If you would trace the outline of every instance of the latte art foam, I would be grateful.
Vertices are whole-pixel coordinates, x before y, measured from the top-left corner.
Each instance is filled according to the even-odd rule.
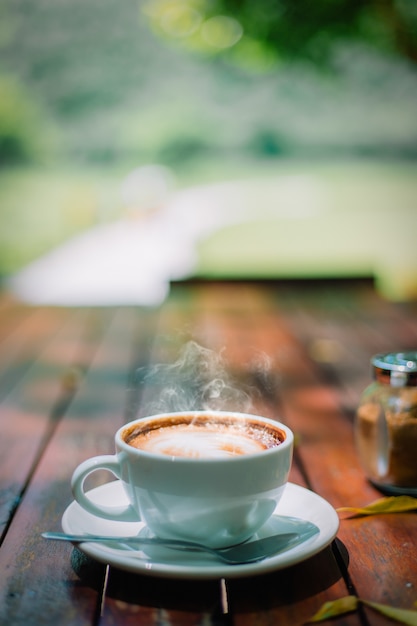
[[[279,429],[267,428],[262,424],[254,421],[214,420],[198,418],[192,421],[187,421],[176,418],[173,420],[165,420],[161,423],[156,421],[149,423],[142,427],[138,426],[132,431],[125,434],[124,439],[129,445],[147,452],[177,457],[196,458],[225,458],[258,453],[280,444],[285,436]]]

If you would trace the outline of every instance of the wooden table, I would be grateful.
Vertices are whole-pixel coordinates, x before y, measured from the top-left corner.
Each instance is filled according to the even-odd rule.
[[[417,348],[417,305],[384,302],[367,282],[327,283],[174,283],[168,300],[157,310],[130,307],[86,309],[36,308],[23,305],[4,293],[0,302],[0,518],[2,537],[0,556],[0,624],[14,625],[215,625],[303,625],[324,603],[349,595],[410,610],[417,599],[416,512],[341,520],[337,539],[322,552],[297,565],[268,574],[226,580],[227,607],[218,581],[164,579],[129,573],[93,561],[68,544],[45,541],[39,534],[45,530],[59,530],[63,513],[72,500],[69,481],[74,468],[85,458],[114,451],[113,434],[121,424],[156,407],[162,393],[157,378],[144,375],[151,366],[160,365],[167,381],[173,373],[165,366],[176,363],[184,345],[203,346],[211,356],[221,354],[236,385],[250,392],[253,411],[277,418],[288,424],[296,433],[297,445],[290,481],[318,493],[334,507],[365,505],[382,496],[365,479],[354,448],[352,421],[361,390],[370,382],[370,358],[375,352]],[[358,611],[334,620],[337,625],[390,625],[392,621],[364,606]],[[109,477],[98,476],[92,488]]]

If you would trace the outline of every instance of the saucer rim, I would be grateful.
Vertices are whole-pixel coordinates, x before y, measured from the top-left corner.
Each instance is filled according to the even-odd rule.
[[[308,521],[313,521],[319,528],[319,533],[303,543],[277,555],[273,555],[259,562],[232,566],[225,564],[212,562],[191,564],[154,562],[150,559],[130,555],[124,551],[100,544],[87,542],[77,545],[77,549],[89,557],[100,562],[131,573],[164,578],[185,579],[203,579],[240,578],[274,572],[304,561],[325,549],[335,538],[339,529],[340,521],[336,511],[328,501],[313,491],[294,483],[288,482],[281,500],[274,512],[281,515],[301,517],[299,511],[290,511],[293,504],[303,499],[315,504],[319,511],[319,519],[311,519],[306,515],[302,516]],[[106,524],[112,524],[118,529],[113,532],[106,530],[106,534],[134,535],[147,526],[140,522],[112,522],[96,517],[82,509],[77,502],[72,501],[63,514],[61,524],[64,531],[68,533],[81,532],[80,527],[74,524],[80,515]],[[89,496],[106,499],[111,495],[114,501],[125,497],[123,487],[119,479],[96,487],[89,491]]]

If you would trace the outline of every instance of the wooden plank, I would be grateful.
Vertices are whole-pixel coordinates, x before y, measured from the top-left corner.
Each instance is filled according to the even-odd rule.
[[[66,323],[71,315],[67,309],[41,309],[37,308],[23,309],[19,307],[15,310],[8,306],[6,316],[1,315],[0,360],[0,399],[9,393],[12,387],[16,385],[38,358],[45,348],[51,341],[55,334],[59,332]]]
[[[256,347],[275,359],[272,377],[277,383],[275,406],[280,408],[281,415],[295,431],[300,443],[297,453],[296,464],[300,465],[310,486],[337,507],[356,500],[359,493],[363,504],[379,495],[365,480],[354,449],[352,427],[341,410],[334,383],[323,382],[323,377],[303,345],[299,345],[298,337],[288,322],[292,312],[285,305],[285,317],[281,315],[278,298],[273,306],[264,302],[257,310],[255,293],[251,295],[252,303],[248,310],[254,313],[251,326],[250,316],[241,318],[236,305],[238,299],[242,305],[242,309],[246,310],[246,302],[242,290],[234,300],[232,291],[228,285],[227,297],[213,294],[211,307],[223,314],[212,317],[208,311],[208,292],[205,288],[204,324],[201,318],[188,323],[198,329],[199,337],[208,337],[217,349],[235,347],[236,363],[249,363],[251,351]],[[373,590],[375,586],[371,559],[367,568],[358,575],[358,567],[354,569],[356,586],[364,595],[380,601],[386,600],[386,590],[380,590],[376,597]],[[389,575],[392,601],[400,602],[402,607],[410,607],[412,603],[410,582],[402,576],[397,583],[405,587],[398,597],[394,572]],[[343,526],[340,534],[354,550],[364,552],[361,544],[355,540],[355,535]],[[352,324],[353,310],[341,320],[341,332]],[[378,537],[367,536],[370,550],[378,551]],[[408,571],[416,570],[410,553],[405,560]],[[398,528],[389,533],[393,545],[398,545],[396,535]],[[225,310],[230,321],[227,328],[223,327]],[[303,307],[303,297],[298,297],[296,310]],[[329,319],[339,319],[334,312],[329,312]],[[385,617],[372,617],[382,623],[387,622]],[[376,570],[384,562],[375,558]]]
[[[163,309],[159,321],[157,342],[152,357],[154,363],[175,364],[175,374],[177,374],[179,351],[186,341],[195,341],[202,349],[202,360],[215,360],[206,370],[216,377],[217,356],[223,354],[227,373],[231,373],[233,381],[226,380],[226,384],[236,384],[239,390],[248,394],[250,401],[250,410],[278,419],[282,418],[281,405],[265,386],[259,386],[259,379],[276,386],[277,363],[285,363],[290,370],[295,366],[291,357],[294,350],[294,338],[277,319],[271,304],[271,296],[255,286],[218,284],[193,287],[192,293],[185,287],[178,287],[177,292]],[[331,553],[326,552],[327,561],[322,554],[320,564],[316,560],[272,575],[252,579],[246,584],[242,581],[228,581],[230,607],[233,614],[233,623],[239,626],[252,623],[255,618],[257,624],[279,623],[294,626],[301,624],[316,611],[320,604],[347,593],[341,572]],[[303,581],[309,580],[315,587],[310,599],[293,596],[289,601],[290,589],[294,590],[294,581],[301,577]],[[305,486],[303,475],[295,461],[290,479]],[[236,393],[229,396],[226,391],[223,409],[236,409]],[[198,372],[201,363],[192,361],[197,355],[191,351],[191,363],[185,366],[185,370]],[[340,624],[359,624],[357,615],[341,619]],[[146,413],[148,408],[143,408],[141,412]],[[144,394],[144,401],[150,400]],[[297,366],[294,373],[299,374]]]
[[[49,614],[54,615],[58,609],[54,592],[54,573],[52,569],[51,546],[41,546],[36,521],[40,511],[47,517],[53,515],[63,489],[57,471],[63,458],[56,457],[51,472],[52,484],[44,478],[40,483],[26,484],[32,475],[62,416],[94,352],[101,329],[92,320],[88,311],[74,311],[68,322],[54,338],[20,382],[19,386],[13,389],[1,405],[2,431],[2,465],[1,480],[8,490],[5,505],[8,509],[7,516],[3,516],[7,531],[0,553],[0,575],[2,582],[0,593],[0,623],[43,623]],[[67,623],[80,624],[75,604],[67,607]],[[10,519],[10,503],[13,498],[20,502],[15,515]],[[37,603],[39,588],[47,599],[41,606]],[[70,575],[68,584],[77,586],[76,577]]]
[[[114,449],[113,434],[124,419],[126,392],[132,360],[132,350],[137,334],[149,334],[149,327],[145,325],[139,331],[140,317],[135,309],[122,309],[113,317],[113,311],[96,312],[106,330],[90,368],[82,380],[74,400],[56,427],[41,458],[5,538],[0,554],[0,575],[4,582],[0,592],[0,624],[3,620],[16,626],[29,623],[82,625],[95,623],[99,611],[104,582],[104,569],[95,563],[85,564],[77,558],[78,552],[72,551],[71,546],[46,542],[40,536],[42,530],[59,528],[63,512],[71,501],[70,478],[75,467],[85,458],[102,453],[111,453]],[[90,342],[96,343],[97,323],[90,330]]]
[[[189,581],[152,578],[126,573],[111,567],[108,587],[100,624],[104,626],[118,624],[125,626],[133,626],[139,622],[144,625],[168,624],[182,626],[196,626],[202,624],[222,624],[221,601],[218,581]],[[164,402],[160,403],[160,392],[169,376],[165,368],[169,369],[178,357],[178,349],[183,345],[184,337],[183,328],[188,325],[188,312],[192,298],[184,305],[182,300],[178,308],[169,304],[163,307],[157,318],[151,341],[148,345],[149,351],[148,360],[144,360],[139,352],[134,360],[136,376],[132,377],[132,385],[136,386],[137,396],[130,390],[128,413],[130,417],[145,415],[169,408]]]
[[[331,546],[317,555],[302,563],[270,575],[248,580],[244,579],[228,581],[230,606],[234,616],[233,624],[237,626],[250,626],[255,623],[263,625],[280,624],[287,626],[303,626],[313,615],[319,606],[325,602],[335,600],[340,596],[341,585],[340,580],[340,569],[334,557]],[[339,626],[350,626],[362,624],[358,615],[348,615],[334,621]]]
[[[155,407],[160,388],[149,376],[149,366],[167,368],[168,380],[183,345],[191,339],[214,355],[223,354],[233,384],[250,395],[253,410],[286,421],[296,433],[298,444],[291,480],[314,489],[335,505],[362,504],[379,495],[365,480],[353,446],[352,425],[343,404],[348,396],[351,403],[358,377],[348,378],[381,335],[413,339],[415,323],[408,307],[377,308],[378,301],[366,291],[348,293],[343,302],[337,292],[311,294],[253,285],[214,285],[176,287],[160,313],[130,309],[98,314],[80,346],[96,346],[100,328],[105,331],[101,345],[70,406],[59,406],[60,417],[49,437],[42,457],[34,462],[33,476],[13,519],[0,552],[0,623],[89,624],[130,626],[134,624],[214,624],[300,626],[325,602],[356,591],[364,598],[411,608],[417,575],[412,550],[416,519],[413,514],[343,521],[339,535],[342,542],[303,563],[278,573],[247,579],[226,581],[230,614],[223,616],[218,581],[207,583],[155,579],[121,572],[111,567],[105,589],[105,568],[62,544],[47,543],[38,536],[43,529],[59,528],[63,511],[71,499],[69,480],[74,467],[84,458],[113,451],[113,433],[120,424]],[[318,337],[350,345],[348,368],[344,370],[340,361],[321,362],[312,356],[311,343]],[[392,622],[367,610],[334,620],[338,626],[387,626]],[[35,387],[21,377],[20,389],[44,394],[42,380],[55,380],[50,372],[38,378]],[[56,360],[63,352],[58,341],[49,344]],[[408,332],[395,333],[396,322],[406,319]],[[236,395],[225,398],[228,409],[235,405]],[[368,333],[371,317],[375,317],[375,332]],[[339,558],[347,555],[350,560],[348,568]],[[92,485],[109,478],[97,476]],[[70,337],[66,349],[75,344]],[[365,365],[359,375],[365,379]]]
[[[286,318],[296,336],[302,338],[299,348],[299,359],[308,364],[309,373],[304,380],[292,380],[284,394],[287,415],[294,428],[299,432],[301,441],[299,451],[304,467],[307,468],[311,485],[335,506],[360,506],[383,496],[367,482],[359,463],[354,445],[352,425],[346,419],[346,411],[341,408],[346,395],[342,384],[338,388],[338,380],[342,381],[352,362],[344,369],[346,361],[339,358],[332,363],[337,375],[332,376],[320,369],[321,362],[312,360],[308,347],[319,329],[331,329],[330,337],[349,347],[351,354],[375,353],[378,340],[383,351],[396,343],[396,330],[403,336],[404,326],[390,321],[395,308],[393,304],[385,305],[380,299],[377,307],[373,306],[374,332],[368,333],[369,320],[364,320],[363,310],[359,305],[355,313],[354,299],[350,300],[351,309],[348,316],[341,307],[327,311],[327,319],[331,320],[331,326],[324,322],[325,308],[319,296],[309,311],[310,321],[304,316],[297,318],[297,309],[303,308],[302,299],[297,296],[294,311],[286,310]],[[363,598],[404,608],[412,608],[416,597],[412,580],[417,580],[417,568],[411,540],[417,529],[417,518],[412,514],[342,521],[339,535],[351,553],[350,574],[358,592]],[[372,624],[389,624],[386,617],[372,615]],[[369,379],[363,371],[360,375],[362,390]],[[412,331],[407,336],[408,345],[413,345],[414,335]]]
[[[20,325],[22,321],[34,312],[35,308],[26,305],[14,299],[11,295],[4,291],[0,291],[0,316],[1,322],[0,331],[0,345],[7,336],[15,331],[16,328]]]
[[[225,347],[232,362],[232,370],[237,384],[255,391],[252,379],[254,365],[250,368],[248,358],[253,357],[258,345],[257,341],[247,343],[248,331],[257,334],[253,322],[262,311],[264,304],[252,290],[238,290],[232,299],[228,288],[226,297],[216,289],[209,295],[206,289],[196,294],[187,291],[175,296],[164,306],[158,321],[155,343],[152,350],[150,364],[165,381],[171,375],[177,377],[179,367],[185,367],[185,378],[179,378],[179,382],[187,385],[190,364],[178,362],[179,353],[185,342],[192,340],[197,342],[203,349],[203,357],[212,358],[204,350],[211,350],[215,353]],[[303,623],[304,619],[313,613],[316,605],[305,598],[292,597],[295,607],[286,600],[286,595],[303,571],[305,579],[313,580],[314,592],[322,602],[339,596],[345,589],[339,569],[331,552],[320,556],[320,564],[316,561],[309,564],[312,569],[305,569],[305,565],[273,575],[253,579],[246,586],[236,581],[228,581],[228,593],[233,624],[250,623],[256,611],[256,624],[271,624],[271,619],[293,626]],[[127,626],[137,622],[138,617],[145,624],[154,624],[161,619],[161,609],[171,624],[200,624],[203,614],[205,623],[224,623],[219,612],[219,591],[216,586],[177,581],[145,581],[139,578],[132,596],[123,591],[130,588],[125,576],[119,574],[115,577],[113,569],[112,575],[116,581],[117,596],[126,608],[122,623]],[[158,408],[154,401],[158,392],[153,380],[147,379],[143,391],[139,410],[141,414],[172,408],[162,404]],[[117,613],[115,602],[108,602],[106,611],[103,617],[103,624],[119,623],[121,613]],[[267,404],[257,392],[256,401],[253,406],[254,410],[276,416],[275,408]],[[344,624],[359,624],[355,615],[342,620]],[[292,477],[302,483],[302,478],[295,464]],[[193,374],[197,375],[199,364],[191,363]],[[181,602],[172,603],[172,597],[185,599]],[[318,579],[316,570],[326,573]],[[277,601],[277,590],[281,587],[281,594]],[[311,577],[311,571],[315,571],[317,575]],[[195,352],[189,358],[196,358]],[[250,309],[245,318],[245,310]],[[242,369],[242,363],[248,366]],[[111,587],[109,593],[115,593]]]
[[[411,349],[417,349],[417,307],[411,303],[404,305],[387,302],[370,289],[350,291],[335,288],[331,291],[327,290],[311,290],[304,296],[297,291],[287,292],[287,298],[280,301],[280,308],[286,319],[288,325],[305,349],[307,359],[313,360],[322,379],[337,388],[339,400],[343,409],[352,419],[357,407],[360,395],[371,379],[371,370],[370,359],[375,353]]]
[[[53,328],[54,332],[47,340],[43,330],[41,334],[43,339],[39,346],[40,351],[35,359],[35,352],[31,353],[30,364],[22,377],[12,385],[0,404],[0,425],[1,429],[0,446],[1,469],[0,478],[0,531],[5,529],[30,477],[62,411],[74,392],[77,381],[86,367],[91,356],[89,348],[94,349],[83,339],[83,328],[87,322],[87,312],[81,311],[68,312],[64,317],[60,311],[56,318],[46,313],[43,319],[40,310],[36,315],[36,325],[48,328]],[[25,344],[25,334],[18,340]],[[21,331],[29,329],[25,326]],[[30,349],[35,350],[34,344]]]
[[[105,608],[102,617],[102,626],[109,626],[115,624],[126,626],[139,623],[145,626],[155,626],[156,624],[186,626],[196,626],[200,624],[222,624],[221,593],[219,581],[210,581],[176,580],[134,575],[111,568]]]

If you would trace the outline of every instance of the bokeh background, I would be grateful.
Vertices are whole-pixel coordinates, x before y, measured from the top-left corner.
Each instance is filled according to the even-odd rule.
[[[223,226],[198,242],[198,258],[193,272],[199,276],[258,277],[375,276],[383,294],[394,299],[417,298],[417,16],[415,0],[255,0],[0,0],[0,275],[3,280],[78,233],[125,217],[129,209],[120,191],[123,179],[135,168],[155,163],[171,169],[177,189],[201,189],[200,198],[215,187],[219,194],[211,201],[224,212],[236,205],[242,207],[242,219]],[[210,203],[196,200],[193,212],[210,211]]]

